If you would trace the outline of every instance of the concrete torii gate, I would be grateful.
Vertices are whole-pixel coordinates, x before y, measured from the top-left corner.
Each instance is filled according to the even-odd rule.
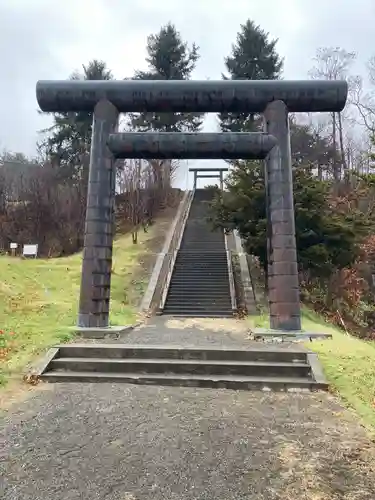
[[[290,141],[288,112],[340,112],[345,106],[348,90],[346,81],[286,81],[272,80],[260,81],[242,80],[212,81],[74,81],[38,81],[36,90],[38,103],[43,112],[94,112],[88,193],[78,325],[82,327],[108,327],[109,305],[114,225],[114,205],[115,183],[114,159],[119,157],[134,158],[259,158],[267,156],[265,172],[269,229],[267,241],[269,261],[268,284],[271,328],[298,331],[301,327],[297,260],[296,250]],[[219,134],[116,134],[119,112],[221,112],[264,113],[265,135],[223,133]],[[258,150],[257,156],[252,147]]]
[[[189,172],[193,172],[194,174],[194,189],[196,189],[197,185],[197,179],[202,178],[219,178],[220,186],[220,190],[223,190],[223,173],[228,171],[228,168],[189,168]],[[216,172],[217,173],[212,173],[212,172]]]

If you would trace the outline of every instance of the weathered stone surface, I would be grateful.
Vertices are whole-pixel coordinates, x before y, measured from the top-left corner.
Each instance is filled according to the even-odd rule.
[[[263,112],[268,103],[279,100],[284,101],[290,112],[307,112],[342,111],[346,103],[348,88],[347,81],[311,80],[307,81],[299,80],[292,81],[280,80],[261,80],[177,81],[170,80],[148,81],[133,80],[111,81],[78,81],[65,80],[61,81],[37,81],[36,93],[39,106],[44,111],[54,112],[65,111],[92,111],[99,100],[107,99],[121,112],[140,112],[144,111],[157,112]]]
[[[89,312],[91,313],[80,313],[79,317],[82,322],[86,324],[86,328],[91,328],[89,327],[97,328],[97,324],[98,322],[103,324],[107,321],[108,315],[108,313],[96,314],[98,313]]]
[[[283,198],[283,197],[279,195],[278,196],[274,196],[274,197],[269,199],[269,207],[272,211],[273,210],[294,209],[294,206],[293,199],[287,198]]]
[[[268,175],[268,182],[270,183],[269,187],[272,191],[275,198],[279,198],[286,202],[291,200],[288,186],[289,184],[288,180],[286,179],[285,164],[279,172],[279,174],[276,179],[274,175]],[[282,174],[282,180],[277,178]]]
[[[101,297],[93,299],[95,298],[92,297],[92,312],[94,315],[107,314],[109,313],[109,298],[104,297],[105,293],[101,294],[99,293],[97,294]],[[105,292],[106,292],[106,288],[101,289]],[[100,292],[100,290],[97,291]]]
[[[92,294],[91,293],[92,300],[109,300],[110,298],[110,291],[111,293],[110,287],[106,286],[101,286],[103,287],[93,287]]]
[[[112,180],[113,174],[112,169],[104,168],[103,169],[95,171],[91,174],[90,178],[90,182],[98,184],[98,189],[103,191],[103,195],[107,194],[107,190],[105,186],[103,183],[111,182]]]
[[[107,216],[108,221],[102,221],[106,216],[106,211],[107,209],[106,206],[102,212],[102,217],[97,220],[86,220],[85,229],[86,234],[98,234],[102,235],[106,234],[110,235],[113,234],[114,229],[113,225],[114,223],[112,215],[109,219]],[[98,210],[100,211],[102,207],[99,207]]]
[[[287,317],[289,315],[292,317],[298,316],[300,310],[300,306],[299,301],[295,300],[288,303],[285,298],[282,302],[278,296],[278,301],[276,302],[269,301],[270,305],[270,311],[272,307],[272,316]]]
[[[274,242],[276,238],[273,238],[273,240],[272,261],[277,262],[295,262],[296,260],[296,250],[292,245],[288,247],[287,245],[283,246],[282,242],[278,242],[280,246],[276,246]],[[284,235],[278,235],[281,236],[286,236]]]
[[[264,159],[276,143],[275,137],[262,133],[188,133],[144,132],[142,133],[129,133],[113,134],[109,137],[108,146],[116,158],[137,158],[162,159],[166,158],[187,159]],[[203,177],[217,177],[206,173]],[[195,178],[200,177],[196,171]]]
[[[294,212],[290,210],[289,213],[290,215],[289,220],[279,221],[275,221],[275,219],[271,214],[270,220],[271,224],[270,231],[271,239],[275,235],[294,235],[295,231]],[[287,213],[286,211],[283,213]]]
[[[84,259],[90,260],[95,259],[104,259],[110,261],[111,261],[112,257],[112,248],[100,246],[93,246],[91,247],[85,247],[83,251],[83,255]],[[112,234],[107,232],[108,236]],[[95,234],[97,233],[93,233],[93,237]]]
[[[274,252],[278,251],[279,249],[282,251],[287,250],[291,250],[295,253],[293,253],[294,256],[296,251],[295,246],[295,235],[282,235],[274,234],[272,239],[273,251]],[[288,257],[284,259],[283,255],[279,255],[278,259],[285,260],[290,260],[290,258]]]
[[[300,314],[293,315],[289,312],[284,315],[279,314],[279,313],[276,309],[270,316],[270,328],[276,330],[299,331],[301,330],[296,328],[296,324],[300,321]]]
[[[111,244],[112,240],[112,235],[110,234],[86,234],[86,241],[88,246],[90,247],[95,245],[95,248],[103,247],[107,247]]]
[[[270,216],[271,221],[274,222],[284,222],[288,223],[291,219],[292,216],[294,221],[294,211],[291,209],[287,208],[283,208],[283,209],[271,211]],[[292,214],[290,213],[292,210]]]
[[[294,275],[275,275],[271,273],[268,284],[268,289],[270,290],[274,288],[280,288],[280,289],[285,291],[288,289],[299,289],[298,281],[298,277]]]
[[[272,271],[270,276],[284,276],[282,275],[290,276],[290,275],[294,276],[299,273],[298,272],[298,266],[296,262],[280,261],[276,261],[272,262]]]
[[[101,100],[95,105],[94,113],[89,175],[87,213],[85,228],[85,234],[78,322],[79,327],[107,327],[109,323],[109,301],[106,290],[110,288],[111,274],[112,245],[114,233],[114,211],[110,209],[114,204],[114,184],[115,174],[113,157],[106,144],[109,134],[117,131],[118,111],[109,101]],[[100,260],[106,260],[109,272],[100,274],[93,274],[102,269],[106,266]],[[97,291],[93,294],[93,287],[99,287]],[[103,246],[103,241],[107,242],[107,246]]]
[[[113,207],[104,207],[106,206],[99,207],[96,205],[93,206],[91,205],[87,207],[86,213],[86,217],[87,221],[94,222],[98,221],[99,222],[108,222],[113,223]],[[91,228],[87,225],[87,229]]]
[[[264,116],[265,131],[275,136],[278,142],[277,146],[272,149],[266,161],[267,179],[267,205],[268,225],[267,234],[269,242],[269,289],[274,288],[288,291],[298,287],[298,271],[296,254],[294,210],[293,203],[293,188],[288,109],[284,101],[278,100],[267,105]],[[299,299],[286,303],[282,302],[281,294],[277,293],[277,298],[280,302],[269,301],[271,320],[271,328],[283,328],[287,324],[288,329],[301,330],[301,320],[299,316],[300,306]],[[275,236],[289,237],[289,245],[288,260],[284,260],[286,255],[280,255],[281,252],[274,252],[273,240]],[[281,216],[283,221],[278,221]]]
[[[110,284],[111,273],[110,272],[110,267],[108,273],[101,273],[93,274],[92,273],[90,282],[92,286],[97,287],[101,287],[106,288],[111,285]]]

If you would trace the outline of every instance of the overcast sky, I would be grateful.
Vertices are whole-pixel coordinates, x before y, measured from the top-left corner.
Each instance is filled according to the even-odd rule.
[[[201,57],[194,75],[196,79],[219,79],[224,67],[223,58],[229,53],[240,25],[250,18],[279,40],[278,51],[285,59],[284,77],[290,79],[305,79],[318,46],[338,46],[358,53],[357,73],[363,72],[366,61],[375,53],[374,36],[375,0],[232,0],[222,3],[215,0],[0,0],[0,51],[3,69],[0,79],[0,148],[33,155],[39,130],[49,124],[49,119],[38,115],[35,94],[35,84],[38,79],[65,79],[75,70],[94,58],[105,60],[116,78],[131,76],[135,69],[145,68],[145,49],[147,36],[158,31],[160,27],[170,21],[175,24],[185,40],[199,44]],[[205,129],[210,129],[215,121],[209,119]]]

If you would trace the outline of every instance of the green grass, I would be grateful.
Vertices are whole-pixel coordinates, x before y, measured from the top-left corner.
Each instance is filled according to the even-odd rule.
[[[14,333],[14,347],[8,360],[0,365],[0,385],[10,378],[17,375],[32,361],[35,356],[54,344],[70,340],[74,333],[71,327],[76,324],[77,318],[82,257],[80,253],[69,257],[56,259],[25,259],[0,256],[0,330]],[[153,236],[154,229],[147,234],[139,233],[139,244],[133,245],[130,236],[122,236],[115,240],[112,279],[110,325],[125,325],[133,322],[136,317],[136,311],[130,304],[133,299],[144,291],[146,283],[142,281],[140,273],[140,258],[145,252],[145,241]]]
[[[326,376],[332,388],[343,400],[348,406],[356,411],[368,428],[375,432],[375,343],[361,340],[349,335],[325,321],[322,317],[309,309],[304,307],[302,311],[302,328],[306,331],[332,333],[332,339],[305,343],[307,347],[318,354]],[[261,328],[269,328],[269,317],[264,314],[257,316],[250,316],[248,320],[251,326]]]

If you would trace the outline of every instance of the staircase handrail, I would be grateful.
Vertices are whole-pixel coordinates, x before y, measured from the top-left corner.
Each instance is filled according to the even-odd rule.
[[[232,258],[232,253],[230,249],[228,247],[228,243],[227,234],[225,233],[224,235],[225,247],[227,259],[228,273],[229,279],[229,283],[231,302],[232,310],[235,311],[237,310],[237,305],[236,292],[235,288],[233,271]]]
[[[167,267],[166,278],[159,307],[161,311],[164,307],[175,263],[182,239],[186,224],[187,219],[190,213],[191,205],[194,195],[194,190],[188,192],[188,194],[186,203],[183,208],[181,216],[180,221],[181,222],[174,232],[170,247],[171,251],[165,256],[165,259]]]
[[[186,191],[180,203],[179,208],[165,240],[162,252],[159,253],[146,291],[143,298],[140,308],[140,312],[153,312],[160,304],[167,281],[170,264],[171,256],[174,252],[174,248],[179,238],[181,231],[183,232],[186,210],[190,209],[191,201],[191,191]]]

